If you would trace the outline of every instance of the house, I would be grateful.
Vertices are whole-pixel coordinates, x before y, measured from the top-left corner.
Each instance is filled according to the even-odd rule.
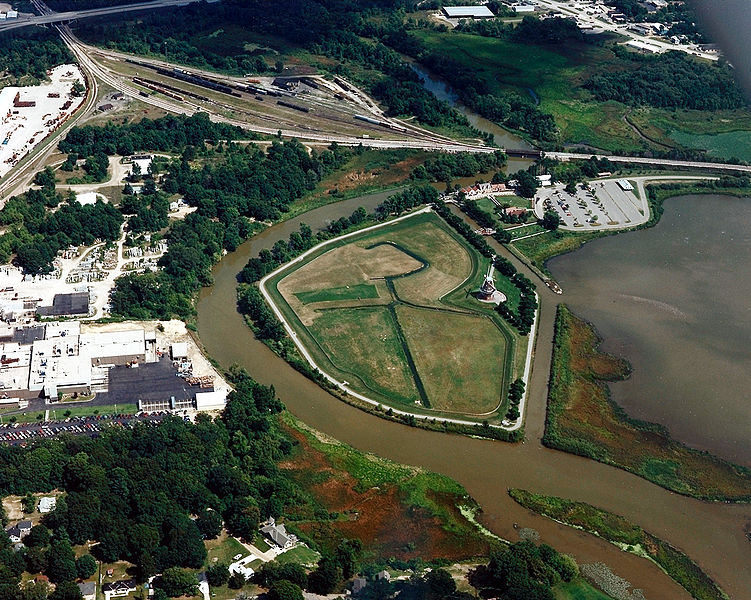
[[[25,520],[26,521],[21,521],[10,527],[6,529],[6,531],[9,537],[11,542],[16,543],[20,542],[30,532],[32,525],[31,521]]]
[[[296,541],[296,537],[287,532],[283,524],[276,524],[273,518],[270,518],[268,524],[261,528],[261,533],[276,546],[284,550],[291,548]]]
[[[83,600],[95,600],[96,594],[96,582],[85,582],[83,583],[77,583],[80,590]]]
[[[39,512],[44,514],[51,512],[55,509],[56,505],[56,497],[44,497],[40,499],[38,507]]]
[[[496,183],[484,182],[465,187],[461,190],[468,199],[472,199],[490,196],[493,195],[510,195],[514,193],[504,184]]]
[[[110,598],[123,597],[128,595],[136,591],[136,585],[133,579],[129,580],[123,580],[102,584],[102,591],[104,594],[106,600],[110,600]]]
[[[356,594],[367,586],[367,580],[362,577],[358,577],[353,580],[352,585],[352,594]]]
[[[526,208],[516,207],[508,207],[503,209],[502,210],[503,214],[507,216],[522,216],[526,214],[527,210]]]
[[[383,580],[390,581],[391,576],[389,572],[385,570],[382,570],[376,574],[376,579],[379,580]]]

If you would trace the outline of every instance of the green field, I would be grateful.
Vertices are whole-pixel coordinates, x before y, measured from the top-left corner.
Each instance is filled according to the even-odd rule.
[[[597,71],[631,68],[632,63],[617,56],[606,46],[571,41],[557,45],[525,44],[505,39],[490,38],[454,31],[442,32],[434,30],[421,29],[414,32],[425,44],[429,51],[444,55],[461,63],[463,70],[486,83],[490,92],[513,91],[528,98],[530,88],[538,96],[542,111],[553,115],[565,144],[585,144],[606,150],[632,152],[640,149],[674,147],[679,144],[689,147],[702,147],[670,135],[674,131],[695,131],[707,134],[723,133],[738,129],[737,135],[751,135],[751,110],[718,111],[668,110],[646,107],[638,109],[616,101],[599,102],[580,86]],[[635,124],[627,123],[626,116]],[[718,147],[717,156],[723,155]]]
[[[706,150],[710,155],[723,159],[737,158],[746,161],[751,161],[751,131],[736,131],[711,135],[690,133],[675,130],[669,136],[684,147]]]
[[[513,333],[491,306],[478,302],[470,293],[481,284],[489,262],[478,255],[435,214],[422,214],[341,240],[336,240],[271,279],[266,287],[318,365],[338,381],[346,381],[351,388],[387,406],[404,407],[437,415],[457,414],[493,419],[502,412],[509,380],[522,374],[527,341]],[[512,306],[518,304],[518,289],[496,272],[497,288],[507,292]]]
[[[612,597],[600,591],[581,578],[578,578],[571,582],[558,584],[554,589],[554,593],[556,600],[611,600]]]
[[[376,286],[368,284],[358,284],[360,285],[347,286],[307,292],[301,292],[294,294],[305,304],[329,301],[346,300],[357,300],[369,298],[377,298],[378,294]]]

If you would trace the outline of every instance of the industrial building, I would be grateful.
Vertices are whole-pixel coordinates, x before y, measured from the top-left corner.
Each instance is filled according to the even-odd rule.
[[[79,316],[88,315],[89,309],[90,296],[88,292],[73,292],[75,293],[55,294],[51,306],[41,306],[37,307],[37,314],[40,316],[50,316],[54,317],[65,316]]]
[[[486,6],[446,6],[441,9],[444,16],[450,19],[490,19],[495,17],[494,13]]]

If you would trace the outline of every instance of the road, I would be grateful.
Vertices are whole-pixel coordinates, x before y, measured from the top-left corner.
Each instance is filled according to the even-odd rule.
[[[104,16],[112,14],[154,9],[183,6],[200,0],[154,0],[149,2],[85,10],[55,13],[47,9],[42,15],[22,17],[18,19],[3,21],[0,25],[0,32],[36,25],[41,25],[64,22],[86,18]]]
[[[680,168],[703,169],[751,173],[751,165],[737,165],[722,163],[653,158],[624,156],[617,156],[601,154],[585,154],[558,152],[546,152],[544,156],[562,161],[577,160],[585,160],[593,156],[599,159],[606,158],[613,162],[679,167]]]

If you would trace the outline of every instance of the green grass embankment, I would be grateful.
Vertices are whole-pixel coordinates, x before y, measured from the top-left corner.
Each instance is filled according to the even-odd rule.
[[[688,556],[666,542],[652,535],[623,517],[604,511],[586,503],[571,501],[556,497],[533,494],[525,490],[513,489],[508,492],[514,500],[524,507],[562,523],[585,530],[619,546],[624,550],[653,561],[697,600],[729,600],[727,596],[708,575],[701,570]]]

